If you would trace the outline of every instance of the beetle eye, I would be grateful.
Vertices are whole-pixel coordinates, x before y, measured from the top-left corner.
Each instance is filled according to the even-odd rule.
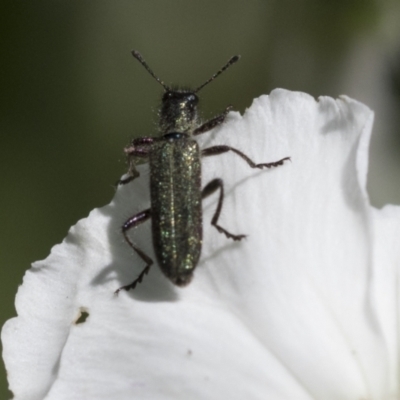
[[[192,94],[188,96],[188,100],[192,103],[196,104],[198,103],[198,99],[196,95]]]

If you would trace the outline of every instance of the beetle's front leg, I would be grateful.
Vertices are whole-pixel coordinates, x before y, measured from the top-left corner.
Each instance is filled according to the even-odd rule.
[[[132,228],[135,227],[149,219],[151,216],[151,210],[147,209],[133,216],[126,221],[122,227],[122,232],[124,237],[127,242],[131,247],[147,265],[133,282],[127,285],[121,287],[116,290],[114,294],[118,294],[120,290],[127,290],[134,289],[137,284],[142,282],[144,275],[148,273],[153,262],[151,258],[136,246],[132,242],[128,236],[127,231]]]
[[[286,157],[280,160],[274,162],[257,164],[253,162],[250,158],[240,151],[234,148],[228,146],[222,145],[219,145],[208,148],[202,150],[202,156],[208,156],[219,155],[229,151],[231,151],[238,155],[246,161],[251,168],[260,168],[258,169],[276,167],[284,164],[284,162],[290,160],[290,157]]]
[[[134,138],[129,146],[125,147],[124,151],[128,159],[129,168],[128,169],[128,177],[118,181],[118,185],[119,184],[123,185],[128,183],[136,178],[140,175],[136,168],[136,159],[146,160],[148,157],[155,139],[150,137]]]
[[[225,121],[227,114],[231,111],[233,107],[232,106],[228,106],[223,113],[209,120],[204,123],[199,127],[195,129],[193,135],[198,135],[206,132],[221,124]]]

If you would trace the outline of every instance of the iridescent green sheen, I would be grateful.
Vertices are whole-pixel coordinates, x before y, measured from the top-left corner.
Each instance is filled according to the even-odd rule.
[[[164,274],[173,282],[179,286],[183,286],[189,283],[200,256],[202,240],[201,178],[200,150],[196,141],[188,136],[179,140],[166,140],[155,143],[150,154],[150,183],[152,226],[153,243],[159,265]]]

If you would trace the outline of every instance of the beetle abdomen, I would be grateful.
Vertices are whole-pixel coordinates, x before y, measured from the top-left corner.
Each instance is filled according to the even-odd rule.
[[[193,271],[197,264],[201,253],[202,235],[201,182],[201,174],[200,151],[197,142],[189,138],[180,138],[173,140],[164,140],[155,144],[150,154],[150,185],[153,243],[157,259],[161,269],[172,282],[180,286],[188,284],[192,277]]]

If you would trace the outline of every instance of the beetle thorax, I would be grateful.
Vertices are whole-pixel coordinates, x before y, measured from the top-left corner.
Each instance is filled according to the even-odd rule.
[[[167,90],[163,96],[162,100],[162,104],[160,112],[160,125],[161,133],[164,134],[172,132],[187,133],[191,134],[198,124],[197,118],[197,111],[198,97],[192,91],[186,90]]]

